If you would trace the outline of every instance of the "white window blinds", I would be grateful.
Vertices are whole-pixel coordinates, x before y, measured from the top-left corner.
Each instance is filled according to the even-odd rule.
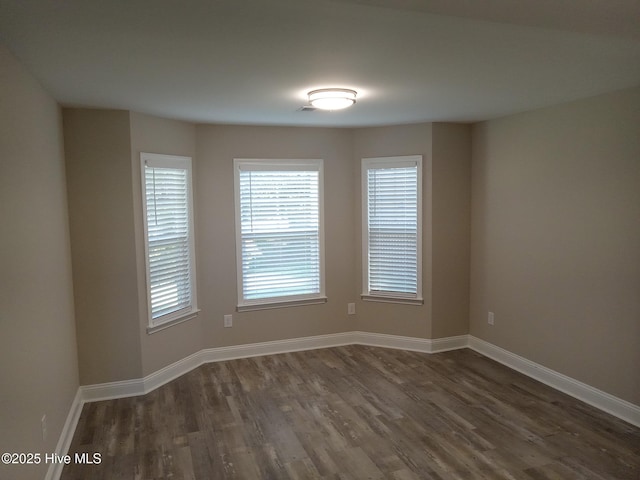
[[[322,264],[321,199],[322,161],[297,162],[236,160],[236,206],[239,229],[238,235],[239,265],[239,306],[289,301],[323,296]]]
[[[146,241],[148,293],[150,308],[151,326],[163,323],[190,312],[195,308],[194,268],[191,208],[191,163],[189,158],[147,154],[143,154],[145,230]]]
[[[365,290],[364,295],[416,299],[421,299],[421,204],[421,156],[363,159],[363,202],[364,210],[363,227],[365,266],[364,278]]]

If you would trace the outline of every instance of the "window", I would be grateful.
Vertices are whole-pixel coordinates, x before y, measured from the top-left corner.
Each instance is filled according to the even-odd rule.
[[[363,223],[363,299],[422,304],[421,268],[421,198],[422,156],[403,156],[401,157],[367,158],[362,160]]]
[[[149,307],[149,332],[192,317],[197,313],[193,227],[191,171],[191,158],[165,155],[141,153],[144,225],[147,281],[147,291]]]
[[[235,159],[234,163],[235,179],[238,282],[238,311],[245,310],[324,302],[323,233],[323,165],[322,160],[257,160]]]

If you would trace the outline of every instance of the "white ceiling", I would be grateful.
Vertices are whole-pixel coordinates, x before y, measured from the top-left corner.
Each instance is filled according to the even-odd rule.
[[[62,105],[119,108],[198,122],[248,124],[339,126],[361,126],[436,121],[475,121],[532,109],[640,84],[640,0],[107,0],[0,0],[0,38]],[[334,112],[299,112],[308,90],[329,86],[352,88],[359,92],[358,103],[349,110]]]

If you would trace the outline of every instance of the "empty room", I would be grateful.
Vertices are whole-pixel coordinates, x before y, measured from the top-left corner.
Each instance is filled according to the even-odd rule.
[[[635,0],[478,0],[154,0],[0,0],[0,480],[418,479],[605,480],[640,478],[640,4]]]

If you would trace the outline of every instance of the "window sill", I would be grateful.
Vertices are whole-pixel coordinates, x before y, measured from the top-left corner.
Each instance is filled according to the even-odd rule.
[[[296,300],[269,302],[250,304],[238,305],[236,309],[237,312],[242,312],[258,310],[283,308],[317,304],[322,304],[327,302],[327,297],[319,297]]]
[[[405,304],[410,305],[423,305],[425,301],[421,298],[408,298],[404,297],[382,296],[366,294],[362,294],[361,299],[365,301],[377,302],[388,303]]]
[[[178,317],[159,324],[147,327],[147,334],[152,334],[157,332],[187,321],[197,317],[200,311],[201,310],[197,309]]]

